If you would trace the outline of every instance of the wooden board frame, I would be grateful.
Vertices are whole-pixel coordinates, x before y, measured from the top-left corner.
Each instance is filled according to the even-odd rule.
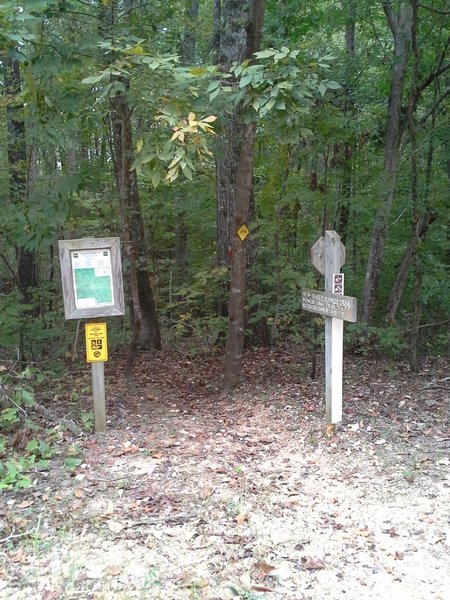
[[[65,315],[65,319],[76,319],[102,317],[122,316],[125,312],[120,244],[120,238],[116,237],[106,238],[87,238],[72,240],[58,240]],[[112,291],[112,303],[107,306],[98,306],[86,308],[80,308],[76,306],[76,302],[72,258],[72,252],[88,250],[109,250],[111,263]]]

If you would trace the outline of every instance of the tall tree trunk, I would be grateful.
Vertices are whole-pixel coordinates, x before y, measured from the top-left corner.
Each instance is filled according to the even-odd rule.
[[[356,0],[344,0],[343,4],[343,8],[345,16],[345,34],[346,56],[345,73],[343,113],[350,123],[355,111],[353,96],[353,85],[355,50],[356,8]],[[353,175],[352,162],[354,150],[354,144],[352,140],[344,139],[343,162],[342,195],[339,204],[339,230],[342,241],[345,245],[348,234],[351,198],[353,191]]]
[[[414,56],[414,63],[412,71],[406,122],[409,135],[411,176],[411,201],[412,205],[411,228],[411,236],[400,265],[386,305],[385,317],[389,322],[394,320],[405,288],[411,263],[416,264],[416,282],[418,277],[417,273],[420,268],[417,253],[418,244],[424,237],[430,225],[438,216],[436,212],[430,209],[428,202],[434,149],[433,136],[430,137],[423,197],[421,202],[419,196],[419,184],[417,130],[415,114],[421,92],[424,88],[424,84],[419,82],[419,74],[421,58],[417,38],[417,4],[414,0],[413,5],[414,17],[411,32],[411,45]],[[438,105],[439,89],[435,83],[433,106],[431,112],[431,131],[434,130]],[[436,75],[432,75],[425,80],[426,84],[433,82]]]
[[[181,54],[184,63],[193,63],[195,59],[196,41],[197,36],[196,33],[196,29],[198,25],[199,5],[199,0],[186,0],[185,5],[185,18],[186,24],[182,43]]]
[[[228,327],[224,366],[224,392],[228,392],[238,383],[242,368],[242,354],[244,345],[245,325],[246,259],[246,242],[241,240],[237,232],[241,226],[248,224],[251,197],[256,137],[256,123],[241,123],[239,127],[239,144],[235,194],[234,199],[233,224],[231,242],[231,267]],[[235,18],[224,22],[228,36],[222,36],[221,45],[224,37],[226,37],[223,47],[226,52],[230,48],[229,44],[234,41],[240,48],[243,44],[245,58],[251,59],[259,47],[261,37],[264,13],[264,0],[253,0],[244,3],[236,0],[224,2],[224,16],[229,8],[229,16]]]
[[[215,155],[216,159],[216,197],[217,201],[216,218],[216,251],[217,263],[219,267],[229,267],[232,249],[232,234],[236,187],[236,176],[238,167],[240,131],[239,122],[239,109],[235,109],[230,117],[218,139]],[[215,39],[218,55],[218,61],[226,71],[235,62],[242,62],[246,57],[246,32],[245,27],[248,20],[250,1],[226,0],[222,2],[216,0],[214,5]],[[226,298],[228,290],[224,288],[223,293],[218,299],[218,315],[227,316],[227,309]]]
[[[147,253],[144,227],[136,171],[131,169],[133,161],[132,114],[126,93],[129,87],[129,81],[124,76],[121,80],[126,92],[119,92],[110,98],[110,113],[114,170],[120,203],[120,207],[124,253],[128,261],[128,271],[131,311],[132,336],[127,365],[127,381],[130,389],[134,389],[133,366],[138,347],[157,350],[161,349],[161,339],[152,290],[147,269]],[[117,9],[117,0],[112,0],[108,3],[99,2],[101,33],[109,35],[114,39],[114,31]],[[126,0],[129,10],[134,6],[134,0]]]
[[[147,270],[147,257],[144,228],[136,172],[131,169],[133,158],[133,151],[131,117],[131,111],[124,93],[120,92],[110,99],[110,107],[112,127],[115,173],[121,205],[122,224],[125,253],[129,263],[128,267],[130,282],[130,292],[131,296],[133,343],[143,348],[160,350],[161,346],[160,332],[154,303],[153,294]],[[124,85],[127,86],[127,82],[123,80]]]
[[[247,225],[249,215],[256,136],[256,123],[244,124],[241,129],[243,137],[240,150],[236,187],[235,207],[233,222],[232,251],[228,327],[224,367],[224,391],[228,393],[238,382],[241,374],[245,329],[245,303],[246,281],[246,243],[238,236],[237,232],[242,225]]]
[[[413,10],[414,1],[400,1],[398,12],[393,11],[392,3],[388,0],[381,1],[393,36],[394,48],[390,84],[390,90],[385,127],[383,180],[382,182],[383,192],[376,215],[373,231],[364,284],[361,298],[359,320],[364,324],[369,324],[372,320],[376,296],[379,285],[388,221],[391,211],[395,189],[399,158],[399,150],[402,133],[401,112],[404,82],[408,61],[413,23],[417,12]]]
[[[28,182],[27,178],[28,166],[25,132],[24,109],[23,104],[16,101],[22,87],[21,82],[20,66],[18,61],[9,58],[5,61],[4,70],[4,79],[5,95],[8,101],[6,110],[7,130],[7,153],[9,177],[9,185],[10,197],[17,210],[23,212],[27,220]],[[38,285],[37,253],[23,245],[16,245],[17,271],[17,281],[23,304],[27,306],[31,305],[33,300],[33,288]],[[20,331],[20,359],[25,360],[24,336]],[[34,167],[34,161],[30,160],[30,166]],[[26,312],[30,312],[28,308]]]
[[[186,221],[186,212],[183,206],[183,198],[177,195],[175,199],[175,211],[174,215],[175,221],[175,254],[174,281],[176,288],[181,286],[186,282],[188,264],[187,255],[188,228]],[[198,24],[199,4],[199,0],[186,0],[185,7],[185,21],[186,23],[181,48],[181,55],[182,63],[186,65],[193,63],[195,59],[196,39],[196,28]]]

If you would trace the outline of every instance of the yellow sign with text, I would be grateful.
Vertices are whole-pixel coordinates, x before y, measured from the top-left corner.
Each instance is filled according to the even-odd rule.
[[[108,361],[107,330],[106,323],[87,323],[85,326],[86,352],[86,356],[87,362],[103,362]]]

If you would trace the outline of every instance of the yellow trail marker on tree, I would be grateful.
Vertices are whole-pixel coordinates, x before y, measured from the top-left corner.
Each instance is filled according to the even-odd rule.
[[[246,225],[244,223],[237,231],[237,233],[242,242],[243,242],[248,235],[249,233],[249,231]]]

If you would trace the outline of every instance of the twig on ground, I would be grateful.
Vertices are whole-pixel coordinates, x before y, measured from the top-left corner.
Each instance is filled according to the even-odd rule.
[[[82,435],[84,432],[77,424],[70,419],[64,418],[59,417],[40,404],[36,403],[33,407],[36,412],[37,412],[46,418],[56,423],[60,424],[70,431],[76,435]]]
[[[6,542],[10,540],[19,538],[27,536],[36,533],[36,528],[33,529],[22,533],[12,534],[8,536],[0,539],[0,544]]]
[[[150,525],[154,524],[174,521],[183,520],[188,520],[197,517],[199,513],[193,512],[187,513],[181,513],[174,515],[169,515],[162,517],[149,518],[149,519],[138,521],[133,522],[133,526],[146,525]]]

